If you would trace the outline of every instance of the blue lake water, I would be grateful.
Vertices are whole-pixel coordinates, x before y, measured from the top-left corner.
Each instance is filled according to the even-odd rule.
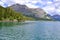
[[[16,22],[0,22],[0,40],[60,40],[60,22],[56,21],[36,21],[34,22],[28,22],[24,23]]]

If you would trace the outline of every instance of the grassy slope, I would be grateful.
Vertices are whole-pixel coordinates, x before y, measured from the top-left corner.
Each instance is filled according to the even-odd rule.
[[[22,13],[15,12],[15,11],[8,7],[9,8],[3,8],[1,5],[0,7],[0,20],[10,20],[14,21],[14,19],[18,20],[19,21],[31,20],[36,20],[33,18],[24,16],[23,14],[22,16]]]

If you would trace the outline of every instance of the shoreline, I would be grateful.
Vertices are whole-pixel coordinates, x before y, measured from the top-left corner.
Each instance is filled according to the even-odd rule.
[[[50,21],[48,20],[33,20],[35,21],[31,20],[27,20],[23,21],[22,19],[22,21],[14,20],[0,20],[0,22],[30,22],[41,21]]]

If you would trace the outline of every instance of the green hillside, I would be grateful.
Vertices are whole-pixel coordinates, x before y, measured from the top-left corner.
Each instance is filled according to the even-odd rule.
[[[34,18],[24,16],[23,14],[22,16],[22,13],[15,12],[15,11],[8,7],[9,8],[5,8],[1,6],[0,7],[0,21],[2,21],[6,20],[7,22],[7,20],[12,21],[16,20],[19,21],[32,20],[34,20]]]

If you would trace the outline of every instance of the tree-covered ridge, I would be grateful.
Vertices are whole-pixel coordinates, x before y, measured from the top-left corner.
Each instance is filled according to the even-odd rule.
[[[10,20],[14,21],[15,20],[21,21],[30,20],[34,20],[34,18],[24,16],[24,15],[21,14],[23,13],[14,12],[16,11],[12,10],[13,9],[9,7],[5,8],[1,6],[0,7],[0,20]]]

